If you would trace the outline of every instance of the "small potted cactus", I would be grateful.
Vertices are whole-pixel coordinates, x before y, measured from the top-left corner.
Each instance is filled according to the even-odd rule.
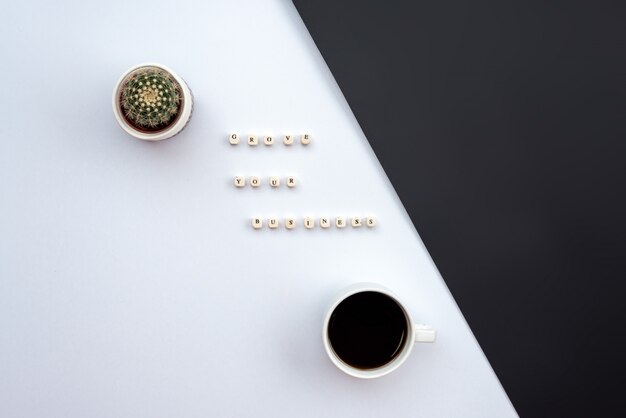
[[[160,64],[148,63],[135,66],[124,73],[116,85],[113,96],[113,108],[116,119],[122,128],[129,134],[142,140],[157,141],[169,138],[179,133],[185,127],[191,116],[193,108],[193,98],[190,90],[184,80],[171,70]]]

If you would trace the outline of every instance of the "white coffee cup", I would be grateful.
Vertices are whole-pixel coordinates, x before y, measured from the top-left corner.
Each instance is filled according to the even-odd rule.
[[[405,362],[412,350],[415,342],[424,342],[431,343],[435,341],[436,337],[436,332],[432,327],[415,323],[406,307],[392,291],[381,285],[374,283],[357,283],[346,288],[341,291],[334,300],[327,313],[324,321],[323,330],[323,342],[326,352],[333,363],[342,371],[354,377],[366,379],[381,377],[395,370]],[[406,323],[407,334],[403,339],[404,345],[400,350],[389,362],[374,368],[359,368],[349,364],[340,357],[334,350],[329,334],[329,327],[333,314],[338,306],[349,297],[364,292],[374,292],[382,294],[386,296],[397,304],[404,316]],[[367,346],[362,348],[367,351]]]

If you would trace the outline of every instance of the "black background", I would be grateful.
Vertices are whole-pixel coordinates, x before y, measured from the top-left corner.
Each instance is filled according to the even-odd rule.
[[[624,369],[626,311],[624,307],[626,236],[626,2],[479,1],[418,1],[294,0],[296,6],[444,278],[519,414],[523,417],[590,417],[623,416],[625,379]]]

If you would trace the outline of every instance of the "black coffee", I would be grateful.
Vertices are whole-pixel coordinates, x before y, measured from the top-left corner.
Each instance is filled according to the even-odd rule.
[[[371,369],[383,366],[391,361],[402,352],[405,345],[408,332],[408,326],[406,318],[402,309],[395,300],[381,293],[370,291],[366,291],[349,296],[338,305],[331,315],[328,328],[328,336],[331,346],[338,357],[350,366],[361,369]]]

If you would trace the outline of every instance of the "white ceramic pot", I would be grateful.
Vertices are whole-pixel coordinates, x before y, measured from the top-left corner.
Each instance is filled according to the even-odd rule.
[[[436,336],[436,331],[430,326],[415,323],[406,307],[396,295],[392,291],[381,285],[374,283],[357,283],[342,290],[333,301],[326,315],[323,326],[323,342],[326,352],[333,363],[342,371],[352,376],[359,378],[368,379],[380,377],[392,372],[402,365],[406,361],[416,342],[429,343],[435,342]],[[376,292],[381,293],[389,297],[401,308],[408,326],[408,334],[402,351],[388,363],[380,367],[369,369],[362,369],[351,366],[342,360],[333,349],[328,333],[329,324],[333,313],[339,304],[349,297],[362,292]]]
[[[184,80],[173,71],[164,65],[156,63],[144,63],[132,67],[123,74],[116,84],[113,93],[112,102],[114,115],[120,126],[130,135],[136,138],[148,141],[158,141],[173,137],[182,131],[187,124],[191,117],[193,109],[193,95]],[[121,100],[122,89],[126,82],[128,77],[143,67],[155,67],[168,72],[179,85],[181,90],[182,98],[181,107],[175,121],[163,129],[153,131],[140,129],[130,123],[124,115],[120,100]]]

